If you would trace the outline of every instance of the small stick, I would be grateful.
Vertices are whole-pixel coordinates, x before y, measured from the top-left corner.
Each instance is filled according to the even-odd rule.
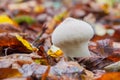
[[[46,29],[47,29],[46,24],[43,24],[43,29],[42,30],[37,37],[32,43],[35,47],[35,43],[39,41],[40,37],[45,33]]]

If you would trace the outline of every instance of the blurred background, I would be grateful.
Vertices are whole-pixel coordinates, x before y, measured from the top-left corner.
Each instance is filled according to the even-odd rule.
[[[73,17],[79,19],[81,19],[91,24],[93,27],[95,31],[95,35],[92,41],[96,41],[101,39],[105,39],[108,38],[119,42],[120,40],[120,0],[0,0],[0,15],[5,15],[14,21],[15,21],[15,24],[18,24],[24,33],[25,32],[26,32],[33,35],[34,38],[39,32],[43,30],[43,26],[45,23],[47,27],[46,34],[52,34],[53,31],[57,25],[67,17]],[[3,16],[1,16],[0,19],[3,19]],[[25,28],[26,26],[27,28],[27,29]],[[8,21],[7,19],[6,21]],[[84,25],[83,27],[85,27]]]

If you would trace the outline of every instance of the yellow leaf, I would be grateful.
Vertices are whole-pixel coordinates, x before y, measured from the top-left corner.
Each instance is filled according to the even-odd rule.
[[[17,23],[16,23],[6,15],[0,15],[0,24],[6,24],[4,23],[11,24],[17,26]]]
[[[54,15],[54,20],[58,22],[61,22],[64,17],[68,16],[68,12],[64,11],[66,12],[63,12],[55,16]]]
[[[114,3],[115,5],[115,0],[95,0],[98,2],[96,3],[102,4],[106,4],[110,7],[113,7]]]
[[[54,46],[53,44],[49,50],[48,50],[47,54],[53,57],[59,57],[63,55],[62,49],[61,51],[58,47]]]
[[[109,13],[109,5],[107,4],[103,4],[101,7],[105,13]]]
[[[28,50],[33,51],[33,49],[29,42],[24,39],[20,36],[16,34],[16,38],[25,46]]]
[[[34,58],[34,62],[37,64],[46,65],[48,65],[48,63],[46,59],[41,58],[37,58],[35,60]]]
[[[34,12],[39,13],[41,13],[45,11],[45,10],[44,6],[40,5],[38,7],[38,5],[34,8]]]

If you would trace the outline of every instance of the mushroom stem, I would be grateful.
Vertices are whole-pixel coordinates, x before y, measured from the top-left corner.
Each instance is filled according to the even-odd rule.
[[[81,56],[81,57],[90,57],[91,56],[88,48],[88,42],[85,42],[85,43],[81,43],[77,45],[76,44],[71,44],[71,46],[65,46],[60,49],[65,53],[65,56],[70,56],[70,57],[80,57]],[[72,47],[71,47],[72,46]]]

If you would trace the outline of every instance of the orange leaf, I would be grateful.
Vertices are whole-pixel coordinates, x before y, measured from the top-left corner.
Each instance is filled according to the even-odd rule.
[[[109,72],[111,73],[106,73],[101,76],[100,78],[96,79],[97,80],[120,80],[120,72]]]
[[[106,58],[115,62],[120,61],[120,56],[118,55],[111,55]]]
[[[2,79],[15,77],[21,77],[22,75],[17,69],[5,68],[0,68],[0,80]]]
[[[0,43],[0,47],[9,47],[19,52],[32,52],[33,51],[32,47],[29,42],[28,42],[20,36],[18,34],[14,33],[0,33],[0,40],[1,38]]]

